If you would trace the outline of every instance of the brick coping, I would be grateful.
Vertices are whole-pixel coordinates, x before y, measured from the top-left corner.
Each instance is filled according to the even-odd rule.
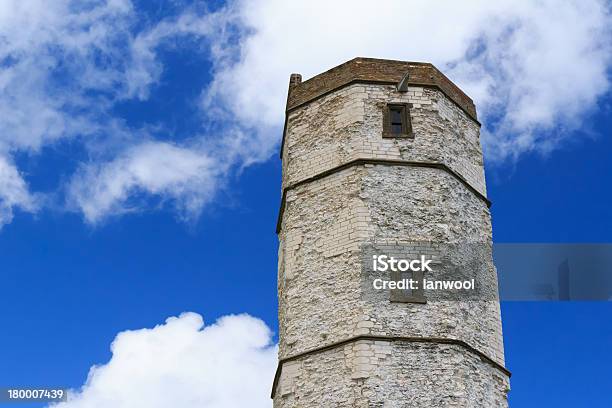
[[[357,57],[291,87],[287,103],[287,110],[291,110],[328,92],[355,81],[392,83],[397,84],[408,73],[408,85],[429,86],[437,87],[474,119],[477,120],[477,114],[473,100],[431,63]]]
[[[443,163],[437,162],[409,161],[403,160],[372,158],[357,158],[307,178],[298,181],[284,187],[281,198],[281,202],[277,218],[276,233],[279,234],[282,229],[282,223],[286,202],[287,191],[300,186],[326,177],[339,172],[348,168],[370,164],[373,165],[381,165],[405,167],[416,167],[433,168],[441,170],[451,175],[482,201],[486,204],[487,208],[490,208],[492,203],[489,199],[474,187],[462,176]]]

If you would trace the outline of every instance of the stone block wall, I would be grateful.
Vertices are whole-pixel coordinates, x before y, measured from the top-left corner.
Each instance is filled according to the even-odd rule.
[[[466,304],[457,301],[431,302],[425,305],[415,304],[389,303],[386,292],[373,292],[367,285],[362,266],[361,248],[365,245],[393,244],[406,245],[415,242],[461,243],[466,242],[485,245],[491,241],[490,214],[485,204],[448,173],[440,169],[368,165],[349,168],[291,190],[287,197],[280,236],[281,246],[278,282],[279,286],[281,358],[312,349],[324,343],[330,343],[361,334],[392,334],[400,336],[430,336],[460,339],[480,348],[503,365],[503,348],[498,303],[489,297]],[[496,279],[490,253],[485,253],[480,263],[490,265],[485,271],[488,275],[476,277],[480,284],[488,281],[491,291],[497,292]]]
[[[434,88],[410,87],[406,93],[398,93],[393,85],[353,84],[325,96],[289,113],[283,153],[283,187],[289,186],[356,159],[386,159],[443,163],[460,175],[479,192],[486,196],[482,151],[479,140],[479,125],[446,97],[442,92]],[[383,113],[387,103],[412,103],[410,111],[414,138],[382,138]]]

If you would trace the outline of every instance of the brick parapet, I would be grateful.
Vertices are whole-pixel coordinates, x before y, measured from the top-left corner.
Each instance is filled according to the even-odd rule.
[[[352,83],[368,83],[397,84],[405,74],[409,75],[408,85],[428,86],[438,88],[449,98],[469,115],[473,120],[477,120],[476,108],[471,98],[466,94],[432,64],[428,63],[391,60],[358,57],[353,59],[300,83],[293,88],[288,98],[287,109],[289,111],[337,89]]]

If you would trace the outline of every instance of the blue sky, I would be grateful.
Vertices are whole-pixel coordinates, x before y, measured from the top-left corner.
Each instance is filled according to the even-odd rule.
[[[271,379],[260,374],[273,368],[277,327],[276,280],[277,241],[275,225],[280,196],[280,163],[277,156],[288,74],[300,71],[306,78],[358,55],[433,62],[475,98],[482,124],[495,242],[612,242],[612,127],[609,77],[612,60],[609,4],[594,1],[490,5],[476,2],[466,9],[418,3],[410,9],[409,23],[389,29],[386,19],[407,15],[399,2],[375,18],[357,9],[352,19],[372,28],[369,36],[352,24],[337,23],[343,5],[329,6],[327,16],[312,15],[306,4],[256,1],[248,3],[130,2],[118,0],[77,5],[68,1],[8,3],[0,8],[0,111],[0,241],[0,305],[4,328],[0,340],[0,385],[57,385],[81,388],[92,365],[102,365],[79,398],[66,408],[103,406],[96,391],[110,383],[114,398],[129,407],[132,400],[111,380],[116,368],[132,374],[145,367],[153,384],[169,375],[178,380],[201,375],[196,391],[221,407],[240,403],[224,400],[219,394],[232,389],[231,371],[241,370],[251,406],[266,406]],[[612,303],[511,302],[502,304],[507,364],[512,373],[510,401],[513,407],[570,406],[610,407],[609,380]],[[184,369],[170,368],[162,358],[131,365],[120,357],[152,348],[161,356],[176,357]],[[226,353],[225,343],[239,350],[225,372],[216,371],[213,355]],[[241,315],[201,332],[200,314],[208,326],[223,316],[246,313],[262,321]],[[425,36],[427,17],[435,14],[440,21],[436,36]],[[406,38],[406,48],[386,47],[388,37]],[[140,398],[147,385],[134,384],[131,394]],[[229,384],[220,387],[211,376],[213,371]],[[256,362],[248,368],[240,367],[241,356]],[[119,332],[133,331],[115,341],[114,356],[110,348]],[[458,24],[448,33],[444,21]],[[194,312],[166,323],[166,318]]]

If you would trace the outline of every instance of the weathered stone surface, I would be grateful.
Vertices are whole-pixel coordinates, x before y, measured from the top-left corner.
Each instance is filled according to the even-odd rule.
[[[411,87],[404,93],[397,92],[394,86],[354,84],[321,98],[289,114],[283,157],[283,187],[289,186],[320,173],[356,159],[372,158],[443,163],[467,180],[477,190],[486,196],[482,153],[479,141],[479,127],[437,89]],[[387,103],[412,103],[410,111],[415,138],[382,138],[383,110]]]
[[[490,213],[484,200],[474,192],[486,193],[478,124],[437,88],[410,86],[407,93],[398,93],[393,85],[356,83],[314,100],[289,112],[283,156],[283,187],[287,190],[279,231],[279,266],[278,277],[280,338],[279,357],[283,363],[273,395],[276,407],[504,407],[509,382],[505,370],[499,305],[496,299],[497,281],[490,251],[491,239]],[[362,264],[365,246],[413,245],[415,251],[425,250],[430,243],[460,244],[471,243],[485,248],[472,260],[469,253],[459,253],[457,257],[483,266],[472,271],[491,296],[479,301],[429,301],[425,304],[389,302],[388,292],[369,290]],[[383,112],[387,103],[409,102],[414,138],[392,139],[382,137]],[[465,183],[443,168],[417,165],[397,165],[392,162],[353,165],[331,172],[336,167],[364,158],[444,165],[462,177]],[[461,344],[410,342],[408,338],[457,340]],[[372,336],[354,341],[355,336]],[[294,87],[298,91],[307,81]],[[326,349],[307,354],[321,347]]]
[[[278,389],[286,392],[275,397],[275,406],[290,407],[341,407],[388,408],[459,407],[463,408],[502,407],[507,406],[506,396],[509,386],[507,377],[478,358],[457,346],[415,343],[393,342],[381,346],[372,341],[362,341],[300,359],[290,363],[292,367],[297,367],[297,374],[283,376]],[[355,357],[357,344],[377,351],[367,362]]]

